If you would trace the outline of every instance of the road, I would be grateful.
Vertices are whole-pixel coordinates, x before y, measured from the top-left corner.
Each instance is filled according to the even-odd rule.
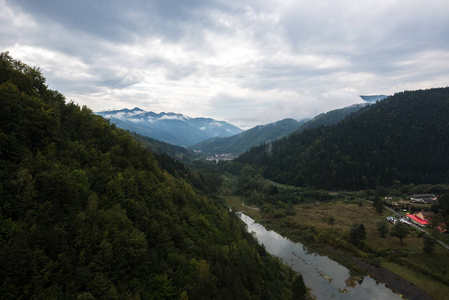
[[[413,223],[412,223],[409,225],[425,233],[426,234],[428,234],[428,232],[422,228]],[[397,212],[389,207],[385,206],[383,206],[387,209],[392,212],[398,217],[401,216]],[[442,246],[448,250],[449,250],[449,246],[441,241],[439,240],[436,241]]]

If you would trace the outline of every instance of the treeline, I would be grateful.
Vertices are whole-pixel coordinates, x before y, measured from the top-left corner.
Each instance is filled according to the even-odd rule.
[[[260,125],[235,135],[228,137],[218,137],[206,140],[189,147],[187,148],[191,150],[200,150],[205,153],[215,154],[222,153],[228,153],[239,154],[256,145],[269,141],[275,140],[290,133],[305,121],[298,121],[291,119],[284,119],[277,122],[264,125]]]
[[[397,94],[352,114],[333,126],[323,126],[294,134],[271,143],[252,148],[234,161],[241,166],[247,164],[253,165],[260,169],[263,176],[278,182],[301,186],[330,189],[348,189],[352,190],[392,186],[395,181],[404,184],[445,183],[449,182],[449,125],[447,117],[449,113],[449,88],[437,88],[428,90],[408,91]]]
[[[48,88],[40,71],[13,59],[6,53],[1,53],[0,60],[0,293],[2,299],[257,299],[292,299],[303,281],[270,255],[251,236],[237,217],[208,197],[199,195],[191,185],[192,175],[168,158],[160,160],[137,142],[129,133],[114,126],[85,107],[81,108],[73,103],[66,103],[63,95]]]
[[[306,130],[318,127],[323,125],[327,126],[328,125],[334,125],[347,116],[371,104],[367,103],[359,103],[361,104],[356,104],[346,107],[339,109],[332,110],[318,115],[312,119],[300,125],[293,133],[299,133]]]
[[[186,148],[179,146],[174,145],[167,143],[151,138],[141,135],[133,131],[132,134],[138,142],[139,141],[144,147],[148,147],[154,153],[160,154],[164,154],[177,159],[178,161],[186,162],[190,161],[190,155]]]

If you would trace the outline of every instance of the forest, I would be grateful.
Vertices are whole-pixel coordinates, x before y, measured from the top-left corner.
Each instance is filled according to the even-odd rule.
[[[66,101],[62,94],[47,87],[45,78],[38,68],[31,67],[10,57],[8,53],[0,54],[0,295],[5,299],[303,299],[305,292],[302,277],[283,266],[281,262],[268,254],[246,230],[244,224],[213,195],[213,191],[203,188],[208,185],[206,177],[189,169],[167,156],[155,154],[136,140],[130,133],[118,128],[89,109]]]
[[[447,116],[449,115],[449,88],[433,88],[435,89],[401,92],[351,114],[335,125],[317,127],[293,134],[279,140],[252,148],[235,160],[238,169],[248,165],[253,166],[265,177],[277,182],[298,186],[328,189],[345,189],[349,190],[374,189],[379,186],[390,187],[396,182],[400,184],[433,184],[449,182],[449,125]]]

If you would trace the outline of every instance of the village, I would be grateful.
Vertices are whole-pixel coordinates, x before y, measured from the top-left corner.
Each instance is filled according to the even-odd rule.
[[[219,154],[207,155],[204,159],[209,162],[214,162],[218,164],[218,162],[223,161],[230,161],[234,159],[235,157],[235,155],[231,153],[221,153],[223,154]],[[194,153],[197,155],[201,157],[205,157],[203,156],[201,155],[204,155],[202,151],[200,150],[194,150]]]
[[[438,196],[431,194],[413,194],[408,197],[408,200],[401,200],[394,203],[392,197],[385,197],[386,203],[390,210],[395,213],[395,216],[389,216],[386,218],[390,223],[395,224],[399,222],[409,225],[415,225],[421,228],[432,226],[438,230],[442,234],[449,234],[449,232],[443,222],[434,223],[438,221],[435,218],[435,212],[430,210],[432,204],[437,204]],[[416,210],[417,206],[421,208],[421,210]]]

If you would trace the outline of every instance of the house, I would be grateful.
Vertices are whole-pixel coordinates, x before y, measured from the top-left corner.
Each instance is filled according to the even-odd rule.
[[[407,214],[406,216],[414,223],[419,226],[422,227],[428,226],[430,223],[428,221],[417,216],[412,214]]]
[[[433,212],[429,212],[421,211],[414,214],[408,214],[407,217],[414,223],[421,227],[424,227],[430,225],[430,221],[431,223],[433,216],[436,214]]]
[[[424,203],[430,204],[435,203],[437,199],[437,196],[433,194],[414,194],[409,196],[410,201],[416,203],[421,203],[426,204]]]
[[[429,222],[431,222],[431,221],[435,214],[434,212],[430,212],[420,211],[420,212],[413,214],[416,216]]]

